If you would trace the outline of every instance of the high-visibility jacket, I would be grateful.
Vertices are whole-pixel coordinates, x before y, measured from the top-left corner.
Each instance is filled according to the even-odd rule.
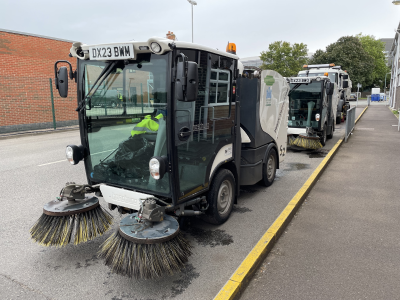
[[[163,116],[161,113],[154,118],[151,117],[151,115],[146,115],[142,121],[137,124],[131,132],[131,136],[132,136],[145,133],[153,133],[157,132],[159,127],[159,123],[158,120],[160,120]]]

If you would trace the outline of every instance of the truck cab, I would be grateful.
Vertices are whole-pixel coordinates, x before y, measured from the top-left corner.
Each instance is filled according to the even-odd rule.
[[[335,64],[319,64],[317,65],[304,65],[303,68],[307,69],[299,72],[297,76],[299,77],[320,76],[325,76],[326,73],[332,82],[336,83],[338,89],[337,98],[338,96],[338,101],[336,119],[336,124],[340,124],[342,119],[342,113],[345,118],[347,110],[350,108],[349,98],[351,93],[352,83],[346,71],[342,70],[341,66],[335,66]]]

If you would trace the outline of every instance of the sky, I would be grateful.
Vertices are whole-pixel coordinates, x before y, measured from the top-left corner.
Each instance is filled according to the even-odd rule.
[[[196,0],[197,4],[193,9],[194,42],[224,51],[228,42],[236,43],[238,56],[242,58],[246,57],[259,56],[260,52],[268,50],[268,45],[276,41],[283,41],[306,44],[310,53],[319,49],[325,50],[326,46],[337,41],[340,37],[362,33],[375,36],[377,38],[393,38],[400,21],[400,5],[396,6],[392,4],[392,0],[274,0]],[[152,36],[164,37],[168,31],[174,31],[179,41],[192,42],[192,5],[186,0],[98,0],[94,1],[0,0],[0,29],[16,31],[81,42],[87,44],[94,44],[114,42],[137,41],[146,41]]]

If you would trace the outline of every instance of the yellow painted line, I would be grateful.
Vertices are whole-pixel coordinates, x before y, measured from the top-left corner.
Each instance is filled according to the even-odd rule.
[[[358,117],[355,122],[356,124],[358,122],[361,117],[368,108],[368,106],[366,106],[364,110],[362,112]]]
[[[238,298],[245,288],[259,265],[265,258],[284,229],[288,224],[312,188],[314,184],[322,173],[326,166],[328,164],[343,141],[341,138],[330,151],[324,159],[314,171],[300,190],[299,190],[286,207],[251,251],[217,295],[214,300],[229,300]]]

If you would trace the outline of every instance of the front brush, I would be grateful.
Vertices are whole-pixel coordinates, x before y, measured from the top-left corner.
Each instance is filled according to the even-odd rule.
[[[141,223],[135,218],[138,214],[131,214],[121,221],[119,230],[110,236],[101,246],[99,253],[99,257],[104,258],[106,266],[109,266],[114,273],[136,279],[152,279],[163,276],[165,274],[172,274],[182,268],[187,261],[192,252],[190,244],[185,240],[179,229],[179,224],[173,217],[166,215],[164,221],[159,222],[149,225],[145,223]]]
[[[91,240],[105,233],[110,227],[113,219],[110,213],[102,209],[96,197],[89,197],[84,200],[71,202],[65,200],[63,201],[55,200],[48,203],[44,206],[42,215],[30,230],[31,237],[36,242],[44,246],[51,246],[62,247],[70,243],[73,235],[75,245]]]

